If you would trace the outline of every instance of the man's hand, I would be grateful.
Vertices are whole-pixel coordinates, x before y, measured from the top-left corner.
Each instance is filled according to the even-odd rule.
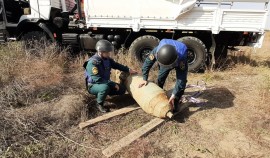
[[[135,70],[131,69],[129,69],[129,73],[132,74],[137,74],[139,73]]]
[[[171,107],[171,109],[174,109],[174,105],[175,95],[172,94],[169,100],[169,103]]]
[[[116,83],[115,88],[118,92],[119,90],[120,89],[118,84],[117,85]]]
[[[149,82],[144,80],[143,82],[139,84],[139,88],[144,87],[142,86],[147,86],[148,83]]]

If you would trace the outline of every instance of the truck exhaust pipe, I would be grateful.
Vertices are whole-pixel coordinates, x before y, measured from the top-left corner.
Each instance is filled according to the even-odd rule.
[[[79,17],[80,20],[82,20],[82,11],[81,4],[81,0],[76,0],[77,6]]]

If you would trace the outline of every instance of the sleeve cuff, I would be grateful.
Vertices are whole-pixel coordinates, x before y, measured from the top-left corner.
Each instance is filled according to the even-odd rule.
[[[108,82],[109,86],[114,87],[116,86],[116,83],[115,83],[111,81]]]
[[[129,72],[130,68],[126,66],[125,67],[124,73],[125,72]]]
[[[148,76],[143,76],[143,80],[147,81],[148,80]]]

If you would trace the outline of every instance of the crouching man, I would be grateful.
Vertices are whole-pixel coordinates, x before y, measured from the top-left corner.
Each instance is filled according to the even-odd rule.
[[[117,69],[124,72],[128,72],[131,74],[136,74],[137,72],[127,67],[116,62],[111,58],[110,57],[110,53],[114,51],[114,47],[113,46],[109,41],[105,40],[101,40],[97,42],[96,47],[97,53],[89,59],[84,63],[85,73],[87,88],[89,93],[95,95],[97,98],[97,107],[101,112],[105,113],[110,111],[109,107],[104,107],[104,102],[106,98],[107,95],[121,95],[125,94],[126,89],[124,86],[114,82],[110,80],[111,69]]]

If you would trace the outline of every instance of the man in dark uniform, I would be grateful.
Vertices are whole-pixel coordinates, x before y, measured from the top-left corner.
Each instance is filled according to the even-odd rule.
[[[88,60],[84,65],[85,69],[85,73],[87,88],[89,92],[97,97],[97,105],[98,109],[102,112],[109,112],[109,109],[104,107],[104,102],[106,98],[107,95],[122,95],[125,93],[126,89],[123,85],[118,84],[110,80],[111,68],[121,70],[119,71],[128,72],[132,74],[138,73],[137,72],[127,67],[116,62],[112,59],[110,57],[110,52],[111,52],[115,51],[113,46],[109,41],[105,40],[101,40],[97,42],[96,47],[97,53]]]
[[[164,39],[160,41],[159,45],[155,48],[153,50],[150,54],[146,59],[143,65],[142,71],[143,75],[143,80],[139,87],[146,86],[148,82],[148,75],[151,68],[156,61],[158,62],[159,68],[158,78],[157,82],[159,87],[163,88],[164,85],[167,77],[171,70],[175,69],[176,71],[176,76],[177,80],[175,86],[175,87],[169,100],[170,105],[174,108],[174,112],[178,111],[179,106],[178,105],[181,98],[184,93],[185,87],[186,87],[187,77],[188,68],[187,57],[187,49],[186,45],[178,41],[169,39]]]

